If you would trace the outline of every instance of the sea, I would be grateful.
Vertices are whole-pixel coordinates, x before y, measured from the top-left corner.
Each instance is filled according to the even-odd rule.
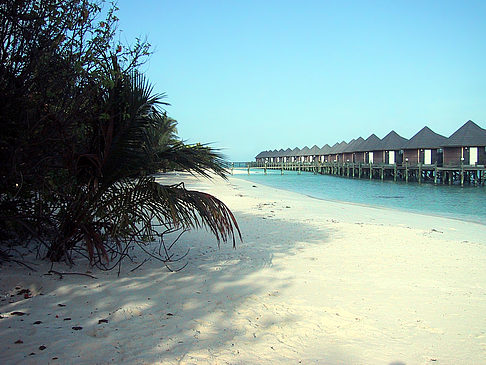
[[[307,172],[298,173],[294,171],[285,171],[282,176],[280,170],[268,170],[266,175],[259,169],[250,170],[250,174],[238,174],[237,177],[257,183],[306,195],[314,198],[326,200],[348,202],[377,207],[384,207],[419,213],[448,217],[482,224],[486,224],[486,186],[468,186],[423,184],[363,179],[356,179],[325,175],[315,174]]]

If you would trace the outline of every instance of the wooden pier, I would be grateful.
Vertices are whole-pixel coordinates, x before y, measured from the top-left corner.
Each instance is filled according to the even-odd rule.
[[[442,166],[421,164],[415,165],[409,165],[405,163],[401,165],[358,163],[321,163],[317,162],[311,163],[296,162],[290,163],[256,163],[252,162],[245,165],[250,175],[250,169],[261,169],[265,173],[269,170],[279,170],[283,175],[285,171],[310,172],[316,174],[331,175],[350,178],[387,180],[396,181],[439,184],[484,186],[486,179],[486,167],[482,166],[471,166],[467,165],[457,166]]]

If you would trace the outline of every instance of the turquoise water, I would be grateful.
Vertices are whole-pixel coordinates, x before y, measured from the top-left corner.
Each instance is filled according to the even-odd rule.
[[[326,175],[317,175],[303,172],[300,176],[296,172],[286,171],[281,176],[280,171],[268,170],[267,176],[260,170],[252,170],[250,175],[243,174],[236,177],[277,188],[292,191],[321,199],[356,203],[374,206],[392,208],[409,211],[443,216],[486,224],[486,187],[466,187],[428,184],[404,183],[389,181],[344,178]]]

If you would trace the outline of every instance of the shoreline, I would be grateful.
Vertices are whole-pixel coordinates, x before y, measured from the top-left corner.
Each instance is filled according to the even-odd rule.
[[[1,363],[124,364],[243,364],[247,363],[404,364],[458,364],[481,363],[486,356],[486,267],[486,228],[482,225],[444,218],[320,200],[230,176],[227,181],[197,179],[186,174],[166,174],[159,181],[172,182],[184,181],[187,187],[213,194],[228,205],[235,215],[244,238],[233,250],[230,243],[218,245],[214,238],[204,230],[187,232],[174,248],[176,255],[190,249],[185,270],[171,273],[158,263],[150,261],[133,272],[129,271],[145,258],[133,251],[135,263],[125,265],[118,279],[115,273],[91,270],[82,261],[73,269],[57,264],[58,271],[91,271],[99,279],[72,276],[46,276],[50,263],[39,262],[36,274],[14,265],[2,265],[0,315],[0,340],[5,345],[0,357]],[[31,288],[32,297],[23,299],[16,288]],[[16,311],[25,312],[24,316],[11,315]]]
[[[274,187],[270,185],[258,182],[260,184],[270,188],[278,189],[283,191],[295,193],[313,199],[329,202],[340,203],[372,208],[377,209],[383,209],[411,214],[415,214],[434,217],[443,218],[481,225],[486,226],[486,222],[479,221],[466,218],[468,217],[455,217],[451,215],[440,215],[440,212],[427,211],[423,211],[404,208],[398,207],[394,207],[382,205],[376,205],[357,202],[342,200],[326,198],[319,197],[308,194],[302,192],[298,192],[291,190],[279,187]],[[238,174],[229,176],[246,181],[251,181],[250,179],[246,180],[246,179],[237,177],[241,174]]]

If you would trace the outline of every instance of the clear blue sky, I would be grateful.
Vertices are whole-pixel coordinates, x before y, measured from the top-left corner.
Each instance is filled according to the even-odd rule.
[[[147,1],[119,0],[121,37],[129,41],[137,36],[147,36],[155,52],[144,67],[157,92],[165,92],[171,105],[167,110],[169,115],[179,121],[179,135],[189,142],[211,142],[234,161],[252,160],[261,150],[329,144],[375,133],[381,138],[393,129],[408,139],[426,124],[437,133],[448,136],[469,119],[486,128],[486,1],[209,1]]]

